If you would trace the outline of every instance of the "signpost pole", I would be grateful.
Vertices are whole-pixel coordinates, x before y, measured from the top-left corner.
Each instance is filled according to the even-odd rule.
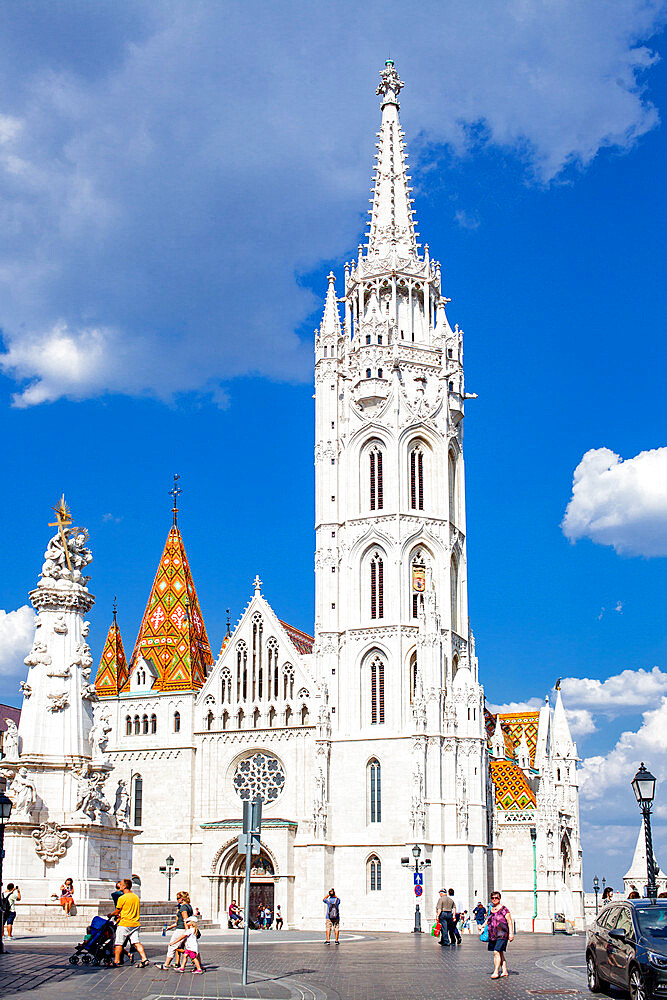
[[[248,800],[243,802],[243,833],[245,837],[245,857],[246,855],[244,898],[244,924],[242,962],[242,984],[247,986],[248,966],[249,923],[250,919],[250,888],[251,860],[254,846],[255,853],[259,853],[259,846],[261,831],[262,800],[258,796],[251,804]]]

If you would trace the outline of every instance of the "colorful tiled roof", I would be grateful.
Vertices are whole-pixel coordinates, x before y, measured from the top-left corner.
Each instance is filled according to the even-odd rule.
[[[117,696],[128,679],[128,668],[120,630],[114,617],[114,622],[110,626],[95,680],[95,686],[98,697],[102,698]]]
[[[511,760],[515,758],[514,744],[509,730],[503,723],[504,716],[500,714],[501,726],[501,730],[503,735],[505,750],[505,756]],[[492,748],[492,742],[495,731],[498,716],[491,713],[485,708],[485,724],[487,736],[487,744],[490,751]]]
[[[494,787],[496,805],[501,809],[507,811],[533,809],[536,805],[535,795],[529,785],[523,770],[512,761],[491,760],[490,765],[491,776]]]
[[[174,524],[169,532],[131,659],[130,670],[139,655],[152,662],[159,675],[152,689],[157,691],[196,690],[202,687],[208,670],[213,661],[209,642],[180,532]]]
[[[314,644],[314,638],[306,633],[285,622],[280,621],[292,643],[298,652],[305,655],[312,653]]]
[[[518,747],[524,733],[529,751],[531,767],[534,768],[539,719],[539,712],[528,712],[524,713],[500,713],[501,728],[509,734],[514,750]]]

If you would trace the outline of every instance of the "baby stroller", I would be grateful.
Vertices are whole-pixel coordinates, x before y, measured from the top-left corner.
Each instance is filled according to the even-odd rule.
[[[111,966],[113,962],[113,952],[116,924],[114,920],[98,916],[94,916],[82,942],[76,946],[75,953],[69,957],[69,964],[76,965],[81,961],[83,965],[100,965]]]

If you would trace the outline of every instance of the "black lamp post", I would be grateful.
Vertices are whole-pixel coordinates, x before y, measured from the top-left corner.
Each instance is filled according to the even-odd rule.
[[[599,879],[596,875],[593,879],[593,887],[595,895],[595,899],[596,917],[599,911],[598,908],[598,896],[600,884],[599,883]]]
[[[165,860],[166,862],[166,866],[160,866],[159,870],[167,877],[168,883],[168,901],[171,901],[171,882],[173,877],[178,874],[179,868],[174,866],[174,859],[170,854]]]
[[[421,855],[421,848],[415,844],[411,852],[414,859],[414,867],[412,864],[409,857],[401,857],[401,864],[405,867],[411,868],[416,873],[422,872],[426,868],[430,867],[431,863],[431,859],[425,859],[423,862],[419,860]],[[421,916],[419,903],[415,903],[415,919],[413,933],[422,933],[421,926]]]
[[[656,778],[647,770],[642,762],[638,771],[632,781],[632,785],[634,793],[643,815],[646,849],[647,871],[647,891],[650,898],[655,899],[657,895],[655,863],[653,854],[650,816],[655,790]]]
[[[10,818],[12,809],[12,802],[4,793],[0,792],[0,893],[3,885],[4,834],[5,826],[8,822]],[[4,952],[4,908],[0,906],[0,953]]]

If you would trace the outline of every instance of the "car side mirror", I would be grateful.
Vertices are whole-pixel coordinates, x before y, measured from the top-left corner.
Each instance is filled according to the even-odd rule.
[[[618,940],[625,940],[626,936],[626,932],[621,929],[616,928],[609,931],[609,937]]]

